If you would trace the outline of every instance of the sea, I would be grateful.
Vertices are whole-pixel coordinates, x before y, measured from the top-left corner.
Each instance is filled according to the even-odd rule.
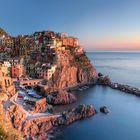
[[[130,94],[124,93],[120,91],[114,90],[108,87],[100,86],[96,86],[80,91],[76,91],[74,94],[77,96],[78,100],[77,102],[69,105],[55,107],[55,111],[57,112],[65,110],[73,107],[79,104],[91,104],[95,107],[98,112],[95,116],[82,120],[75,122],[70,125],[66,126],[61,126],[54,129],[54,134],[49,138],[52,140],[140,140],[140,98]],[[91,62],[98,72],[100,72],[106,75],[109,75],[112,81],[124,84],[132,85],[132,86],[140,88],[140,52],[87,52],[87,55]],[[110,113],[106,115],[98,111],[101,106],[106,106],[110,109]]]

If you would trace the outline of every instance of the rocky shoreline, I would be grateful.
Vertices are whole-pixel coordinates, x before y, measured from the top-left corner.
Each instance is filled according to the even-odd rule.
[[[54,126],[63,125],[68,125],[72,123],[77,120],[80,120],[85,118],[90,117],[96,114],[96,112],[93,106],[91,105],[87,105],[83,104],[81,105],[80,105],[70,110],[62,112],[60,116],[61,117],[58,117],[54,123]]]
[[[55,93],[49,94],[46,96],[47,102],[53,105],[63,105],[72,103],[76,101],[77,100],[74,94],[70,93],[69,94],[66,90],[62,90],[60,91],[59,91]]]
[[[88,105],[82,104],[84,105],[80,105],[72,109],[65,111],[64,111],[57,116],[44,116],[31,119],[27,119],[26,116],[27,115],[23,112],[22,112],[21,108],[14,106],[16,105],[10,106],[10,107],[8,111],[9,115],[12,119],[13,126],[18,130],[23,132],[24,136],[26,139],[37,140],[44,140],[48,137],[49,137],[48,131],[52,130],[54,127],[58,127],[61,125],[68,125],[78,120],[84,119],[85,118],[90,117],[96,114],[96,112],[93,106],[92,105]],[[70,93],[65,90],[60,90],[59,92],[55,93],[51,93],[46,96],[43,101],[45,102],[45,106],[44,107],[48,104],[56,105],[60,105],[60,104],[64,105],[65,104],[69,104],[74,102],[77,100],[74,94]],[[94,85],[98,84],[99,85],[109,86],[111,88],[122,91],[127,93],[132,94],[139,96],[140,96],[140,90],[137,88],[132,87],[127,85],[123,85],[118,83],[113,83],[108,76],[103,76],[103,75],[98,77],[96,84],[94,82]],[[40,104],[42,108],[42,101],[39,105],[37,104],[35,109],[37,110],[36,112],[40,113]],[[75,89],[75,90],[80,87],[78,85]],[[106,113],[105,111],[100,110],[101,112],[105,112]],[[46,97],[46,101],[45,99]]]
[[[14,127],[15,128],[19,131],[24,133],[23,134],[24,138],[28,140],[46,140],[46,138],[50,136],[48,136],[48,131],[55,127],[59,127],[61,125],[68,125],[78,120],[84,119],[85,118],[90,117],[96,114],[96,112],[93,106],[91,105],[86,105],[82,104],[84,105],[80,105],[74,108],[63,112],[58,115],[51,115],[39,117],[32,118],[26,118],[25,112],[24,114],[21,109],[15,106],[11,106],[8,111],[9,116],[12,118],[12,122]],[[14,114],[11,114],[11,112],[14,112]]]
[[[138,96],[140,96],[140,90],[137,88],[127,85],[125,85],[117,83],[112,83],[112,82],[107,85],[113,89],[119,90],[126,93],[132,94]]]
[[[140,89],[137,88],[132,86],[121,84],[112,82],[108,76],[104,76],[103,74],[99,73],[98,76],[97,84],[102,85],[108,86],[113,89],[119,90],[126,93],[131,94],[138,96],[140,96]]]

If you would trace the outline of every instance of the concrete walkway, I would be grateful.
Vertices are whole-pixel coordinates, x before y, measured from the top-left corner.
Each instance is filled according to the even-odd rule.
[[[27,120],[31,120],[36,119],[42,117],[47,117],[45,116],[50,117],[57,117],[61,116],[58,114],[54,115],[49,113],[36,113],[32,114],[25,110],[21,105],[16,103],[16,99],[18,94],[17,93],[11,97],[10,100],[13,104],[19,107],[21,111],[22,111],[26,114],[26,118]]]

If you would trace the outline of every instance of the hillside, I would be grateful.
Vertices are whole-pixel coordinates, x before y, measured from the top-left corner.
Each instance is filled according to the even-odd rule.
[[[7,32],[1,28],[0,29],[0,37],[4,35],[7,36],[8,36]]]
[[[84,51],[81,47],[74,47],[68,46],[62,49],[56,49],[56,63],[57,67],[55,72],[50,82],[52,87],[55,89],[60,89],[68,87],[72,87],[81,84],[87,84],[95,81],[97,76],[96,70],[92,65],[87,57],[85,52]]]
[[[1,102],[0,103],[0,140],[13,140],[18,139],[23,140],[23,139],[20,133],[12,127],[11,119],[9,117],[7,113],[3,108],[3,106]]]

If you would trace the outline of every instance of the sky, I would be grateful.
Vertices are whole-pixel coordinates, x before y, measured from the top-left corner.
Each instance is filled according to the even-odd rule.
[[[69,35],[78,37],[82,46],[87,50],[102,51],[117,51],[140,50],[140,0],[0,0],[0,27],[2,28],[12,35],[15,36],[19,34],[31,34],[36,31],[48,30],[52,30],[58,32],[67,32]]]

